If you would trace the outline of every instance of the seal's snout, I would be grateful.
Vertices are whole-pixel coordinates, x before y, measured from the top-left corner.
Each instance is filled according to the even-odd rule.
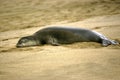
[[[17,43],[16,46],[18,48],[22,47],[23,46]]]
[[[16,45],[17,48],[20,48],[21,46]]]
[[[22,37],[18,42],[16,45],[17,48],[26,47],[33,46],[37,45],[37,44],[33,36],[25,36],[27,37]]]
[[[25,47],[28,46],[24,43],[18,42],[16,45],[17,48]]]

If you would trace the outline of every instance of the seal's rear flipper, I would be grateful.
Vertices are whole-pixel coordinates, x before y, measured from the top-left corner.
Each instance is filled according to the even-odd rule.
[[[104,39],[102,40],[102,44],[104,47],[108,47],[107,46],[112,44],[113,45],[118,45],[120,43],[114,40],[108,40]]]
[[[110,40],[111,42],[111,44],[116,45],[118,45],[120,43],[114,40]]]

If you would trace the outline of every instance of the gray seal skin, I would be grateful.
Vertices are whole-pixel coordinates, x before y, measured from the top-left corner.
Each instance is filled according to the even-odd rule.
[[[79,28],[63,27],[47,27],[49,28],[45,28],[38,31],[32,35],[30,36],[22,37],[18,42],[16,46],[17,47],[25,47],[34,46],[38,46],[46,44],[50,44],[56,46],[63,44],[69,44],[77,42],[94,42],[101,43],[103,47],[104,46],[107,46],[113,44],[113,45],[120,44],[117,41],[113,40],[111,40],[107,38],[103,35],[95,31],[84,29]]]

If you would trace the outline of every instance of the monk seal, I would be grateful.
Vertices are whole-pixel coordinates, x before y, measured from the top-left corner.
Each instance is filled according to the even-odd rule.
[[[16,46],[17,47],[25,47],[34,46],[38,46],[46,44],[50,44],[56,46],[60,45],[61,44],[69,44],[77,42],[94,42],[101,43],[103,47],[104,46],[107,46],[113,44],[113,45],[120,44],[117,41],[108,39],[108,38],[101,34],[95,31],[90,30],[86,29],[79,28],[63,27],[47,27],[49,28],[45,28],[38,31],[32,35],[24,37],[21,38],[18,42]]]

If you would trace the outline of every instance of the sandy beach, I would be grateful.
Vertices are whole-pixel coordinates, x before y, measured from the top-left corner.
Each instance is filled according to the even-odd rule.
[[[120,80],[120,45],[111,45],[107,47],[102,47],[101,44],[93,42],[82,42],[71,44],[58,46],[54,46],[48,45],[31,47],[21,48],[16,48],[16,44],[19,39],[24,36],[30,35],[42,28],[53,26],[66,26],[71,27],[84,28],[97,31],[103,34],[109,38],[117,41],[120,42],[120,14],[115,14],[113,15],[105,15],[89,17],[83,20],[72,22],[61,21],[50,25],[26,28],[24,29],[17,29],[2,31],[0,33],[0,80]]]
[[[99,44],[97,43],[87,42],[71,44],[67,45],[55,46],[47,45],[34,47],[22,48],[16,48],[15,46],[19,38],[24,35],[29,35],[33,33],[39,29],[37,28],[31,28],[23,30],[18,30],[3,32],[0,33],[1,41],[0,46],[1,50],[0,55],[0,79],[3,80],[41,80],[91,80],[116,80],[120,79],[120,75],[119,77],[120,71],[120,54],[119,56],[120,50],[120,45],[111,45],[107,47],[103,47]],[[85,21],[81,21],[73,23],[65,24],[57,24],[63,26],[63,25],[68,26],[73,26],[79,27],[79,25],[86,26],[86,28],[91,29],[98,31],[104,34],[110,38],[113,39],[120,41],[120,23],[116,22],[118,21],[116,18],[120,18],[120,15],[116,15],[117,17],[115,18],[115,16],[109,18],[105,16],[87,19]],[[27,32],[29,33],[23,33],[25,32],[23,31]],[[96,26],[93,25],[98,25],[98,27]],[[102,18],[101,20],[98,18]],[[43,27],[47,27],[49,26],[45,26]],[[96,19],[98,20],[93,20]],[[54,25],[49,25],[52,26]]]

